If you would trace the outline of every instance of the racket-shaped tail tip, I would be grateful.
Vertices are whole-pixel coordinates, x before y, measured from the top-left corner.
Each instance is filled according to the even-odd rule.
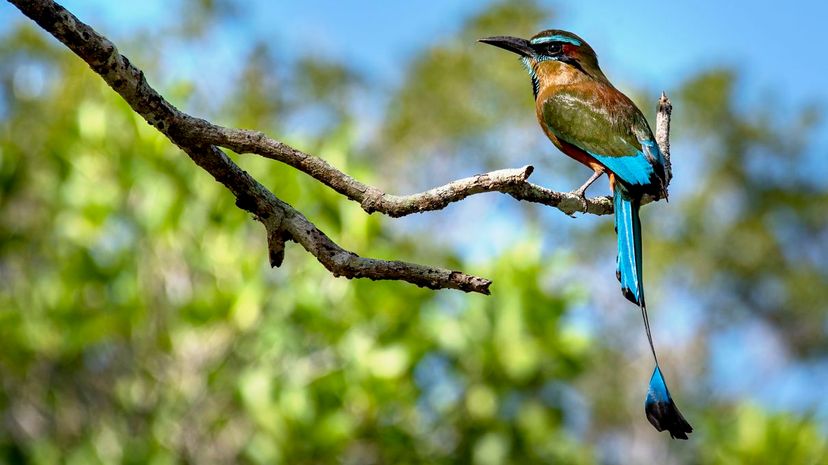
[[[691,433],[693,429],[683,416],[677,407],[671,396],[659,367],[657,365],[650,380],[649,388],[645,402],[645,412],[647,417],[650,422],[659,432],[667,430],[673,439],[688,439],[687,434]]]

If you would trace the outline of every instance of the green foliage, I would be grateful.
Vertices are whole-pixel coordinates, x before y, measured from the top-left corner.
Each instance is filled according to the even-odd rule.
[[[677,234],[658,246],[675,252],[713,297],[730,299],[736,317],[747,312],[765,319],[783,333],[792,348],[806,355],[824,354],[827,348],[824,327],[828,298],[828,249],[815,246],[823,242],[828,226],[828,191],[823,181],[813,176],[820,168],[809,139],[821,112],[816,108],[803,108],[786,117],[779,116],[781,103],[749,109],[747,116],[737,108],[736,85],[739,79],[730,72],[718,71],[701,74],[687,83],[680,97],[681,116],[687,114],[691,135],[704,152],[704,174],[694,181],[693,193],[682,200]]]
[[[810,420],[796,418],[789,415],[767,413],[757,406],[746,403],[738,408],[727,411],[731,419],[728,423],[713,422],[709,424],[710,435],[716,435],[721,443],[721,448],[704,450],[702,456],[705,463],[726,465],[733,464],[761,463],[770,465],[797,464],[822,464],[828,450],[828,442],[823,431]]]

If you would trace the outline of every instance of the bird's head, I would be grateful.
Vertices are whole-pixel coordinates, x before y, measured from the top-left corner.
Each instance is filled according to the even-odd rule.
[[[530,40],[507,36],[498,36],[479,39],[480,42],[492,45],[518,54],[532,77],[536,95],[538,90],[539,78],[547,74],[561,74],[562,70],[574,71],[575,75],[582,74],[597,80],[606,80],[599,67],[596,53],[588,43],[575,34],[567,31],[554,29],[543,31],[535,35]]]

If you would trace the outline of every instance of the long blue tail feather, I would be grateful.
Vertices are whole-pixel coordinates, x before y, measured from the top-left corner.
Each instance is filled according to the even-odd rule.
[[[616,183],[614,189],[615,224],[618,243],[617,268],[617,276],[621,284],[622,291],[625,297],[632,302],[639,305],[644,305],[643,286],[643,280],[641,234],[641,227],[639,215],[640,200],[632,197],[620,183]]]
[[[618,243],[617,268],[616,273],[621,285],[624,296],[629,300],[640,307],[645,330],[655,363],[655,368],[651,378],[645,404],[645,411],[648,421],[659,431],[668,431],[673,439],[688,439],[687,435],[694,430],[678,409],[670,394],[660,368],[653,341],[643,291],[643,272],[641,226],[639,215],[640,200],[628,192],[622,184],[616,182],[614,189],[615,224]]]

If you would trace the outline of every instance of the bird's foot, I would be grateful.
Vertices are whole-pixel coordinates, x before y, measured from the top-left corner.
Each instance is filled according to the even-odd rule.
[[[579,198],[582,207],[581,213],[582,212],[587,214],[589,203],[585,194],[586,188],[583,186],[580,188],[570,192],[569,194]],[[572,216],[574,215],[569,215]]]
[[[591,176],[582,186],[575,190],[569,193],[579,198],[583,209],[581,210],[583,213],[587,213],[589,204],[585,194],[587,188],[591,186],[600,176],[604,174],[604,168],[597,168]]]

